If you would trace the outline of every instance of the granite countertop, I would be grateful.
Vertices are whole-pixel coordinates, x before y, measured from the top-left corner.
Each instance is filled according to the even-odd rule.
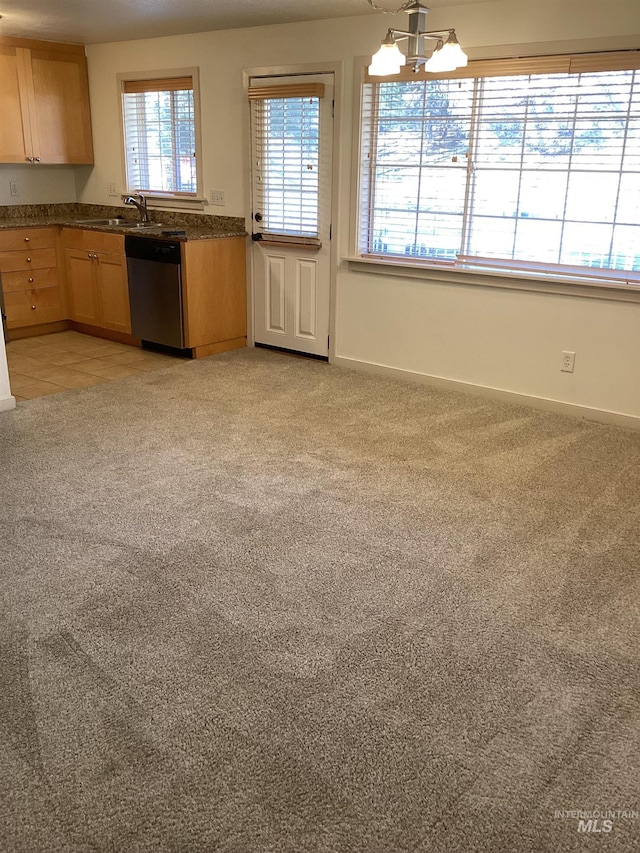
[[[178,241],[188,241],[228,237],[246,236],[245,223],[244,218],[217,216],[149,210],[151,220],[162,222],[157,228],[134,231],[125,226],[109,226],[90,224],[79,224],[78,220],[114,218],[125,218],[133,224],[138,221],[129,207],[121,207],[71,203],[67,204],[0,206],[0,229],[58,225],[125,235],[133,233],[139,236]],[[185,235],[162,235],[163,230],[167,231],[175,229],[185,231]]]

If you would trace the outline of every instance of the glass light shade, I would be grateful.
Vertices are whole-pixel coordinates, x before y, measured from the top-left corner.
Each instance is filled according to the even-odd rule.
[[[444,45],[442,51],[447,53],[447,61],[455,61],[455,67],[465,67],[468,63],[468,58],[461,48],[456,36],[455,33],[451,33]]]
[[[373,76],[387,76],[397,74],[402,66],[406,65],[406,58],[400,50],[394,40],[388,37],[381,45],[380,49],[372,56],[372,61],[368,68],[369,74]]]
[[[443,72],[455,70],[457,68],[466,66],[468,62],[468,57],[462,50],[456,37],[455,32],[451,32],[448,37],[445,43],[439,42],[431,57],[424,65],[425,70],[432,72]]]
[[[447,55],[444,51],[443,43],[439,41],[431,56],[424,64],[424,70],[430,72],[442,72],[454,70],[456,65],[447,61]]]

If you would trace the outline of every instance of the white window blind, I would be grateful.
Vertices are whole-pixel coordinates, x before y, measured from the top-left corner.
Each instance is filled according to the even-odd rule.
[[[324,89],[322,84],[299,84],[249,89],[251,107],[253,172],[253,215],[264,235],[287,235],[303,237],[318,237],[319,225],[320,104]]]
[[[562,57],[474,64],[463,74],[432,75],[363,84],[359,237],[361,253],[419,258],[437,262],[565,271],[570,268],[640,272],[640,70],[639,53],[591,57]]]
[[[193,81],[191,77],[126,81],[123,85],[123,106],[127,183],[128,190],[189,195],[196,195],[197,189]]]

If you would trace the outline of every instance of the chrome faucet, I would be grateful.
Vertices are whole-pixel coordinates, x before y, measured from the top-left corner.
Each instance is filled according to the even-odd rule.
[[[129,196],[123,197],[123,203],[126,205],[133,205],[138,209],[140,216],[140,221],[144,223],[149,222],[149,217],[147,207],[147,199],[140,193],[138,193],[134,196]]]

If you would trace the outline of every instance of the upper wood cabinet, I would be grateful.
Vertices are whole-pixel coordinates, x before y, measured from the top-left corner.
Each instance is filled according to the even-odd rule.
[[[0,38],[0,163],[88,164],[93,162],[93,155],[86,60],[83,46],[5,37]]]

